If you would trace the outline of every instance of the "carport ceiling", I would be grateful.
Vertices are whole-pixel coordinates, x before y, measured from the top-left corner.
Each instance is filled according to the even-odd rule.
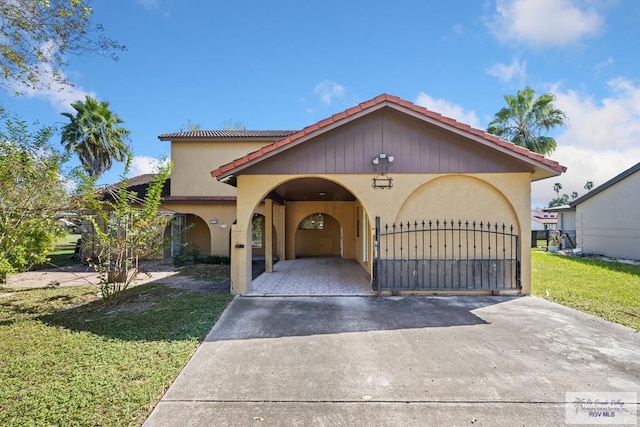
[[[281,203],[285,201],[355,201],[356,199],[347,189],[337,184],[327,180],[319,178],[301,178],[284,183],[272,191],[268,197],[276,201]]]

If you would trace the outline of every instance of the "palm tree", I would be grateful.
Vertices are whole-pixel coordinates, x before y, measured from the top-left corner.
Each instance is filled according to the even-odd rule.
[[[67,152],[74,151],[78,156],[80,161],[84,168],[91,177],[98,177],[111,168],[113,160],[122,161],[126,159],[130,151],[126,141],[130,131],[120,126],[124,122],[109,109],[109,103],[105,101],[99,101],[91,97],[87,96],[84,102],[80,101],[70,104],[76,111],[75,115],[70,113],[61,113],[71,121],[63,127],[61,141]]]
[[[555,96],[551,94],[545,94],[536,98],[534,90],[527,86],[525,89],[518,91],[516,95],[505,95],[504,98],[508,105],[496,113],[494,120],[488,124],[487,132],[526,148],[534,152],[545,155],[549,154],[555,150],[556,142],[554,138],[546,135],[552,128],[559,126],[565,126],[566,115],[560,110],[554,108],[553,103]]]
[[[557,194],[558,198],[559,197],[559,193],[562,188],[563,188],[561,184],[562,183],[554,183],[553,188],[553,189]]]

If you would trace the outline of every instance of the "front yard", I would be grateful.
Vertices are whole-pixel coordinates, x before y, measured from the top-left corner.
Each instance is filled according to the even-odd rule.
[[[635,329],[640,331],[640,266],[583,257],[569,257],[532,250],[532,294],[546,299]]]
[[[135,426],[142,423],[231,299],[229,294],[205,294],[154,283],[129,288],[121,304],[107,307],[96,297],[97,287],[50,287],[34,289],[0,289],[0,426],[81,425]],[[538,296],[640,330],[640,266],[582,258],[570,258],[533,250],[532,255],[532,273],[533,293]],[[221,278],[228,277],[228,266],[186,266],[183,274],[205,278],[219,274]]]
[[[120,426],[141,425],[157,402],[231,299],[230,295],[205,294],[171,288],[161,284],[146,284],[129,289],[122,303],[116,306],[104,306],[96,295],[97,287],[66,287],[19,290],[13,289],[0,289],[0,407],[0,426],[45,426],[53,425]]]

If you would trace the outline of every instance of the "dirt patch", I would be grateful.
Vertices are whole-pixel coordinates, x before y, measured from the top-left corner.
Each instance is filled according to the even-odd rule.
[[[152,261],[141,264],[139,274],[130,286],[136,286],[147,283],[161,283],[178,289],[182,289],[205,293],[228,293],[230,288],[229,265],[194,264],[180,269],[173,266],[170,261]],[[4,287],[10,289],[41,288],[49,286],[54,283],[58,286],[85,286],[92,285],[98,287],[99,281],[97,272],[93,271],[86,266],[80,264],[72,266],[52,269],[27,272],[11,275]]]

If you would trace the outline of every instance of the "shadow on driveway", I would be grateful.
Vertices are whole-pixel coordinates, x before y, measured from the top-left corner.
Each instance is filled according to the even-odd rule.
[[[145,427],[233,425],[402,426],[449,425],[515,426],[565,425],[566,410],[576,410],[568,392],[597,392],[626,393],[635,396],[640,392],[640,335],[629,329],[535,297],[473,297],[413,297],[401,298],[341,297],[238,297],[234,299],[145,423]],[[636,411],[637,399],[626,403]]]
[[[207,337],[206,341],[237,340],[260,338],[276,338],[290,336],[301,336],[355,332],[476,325],[486,324],[486,321],[471,312],[476,309],[510,301],[521,297],[507,297],[450,296],[446,297],[385,297],[381,298],[369,297],[270,297],[266,298],[246,297],[236,297],[233,303],[233,319],[222,316],[219,322],[222,325],[214,329]]]

